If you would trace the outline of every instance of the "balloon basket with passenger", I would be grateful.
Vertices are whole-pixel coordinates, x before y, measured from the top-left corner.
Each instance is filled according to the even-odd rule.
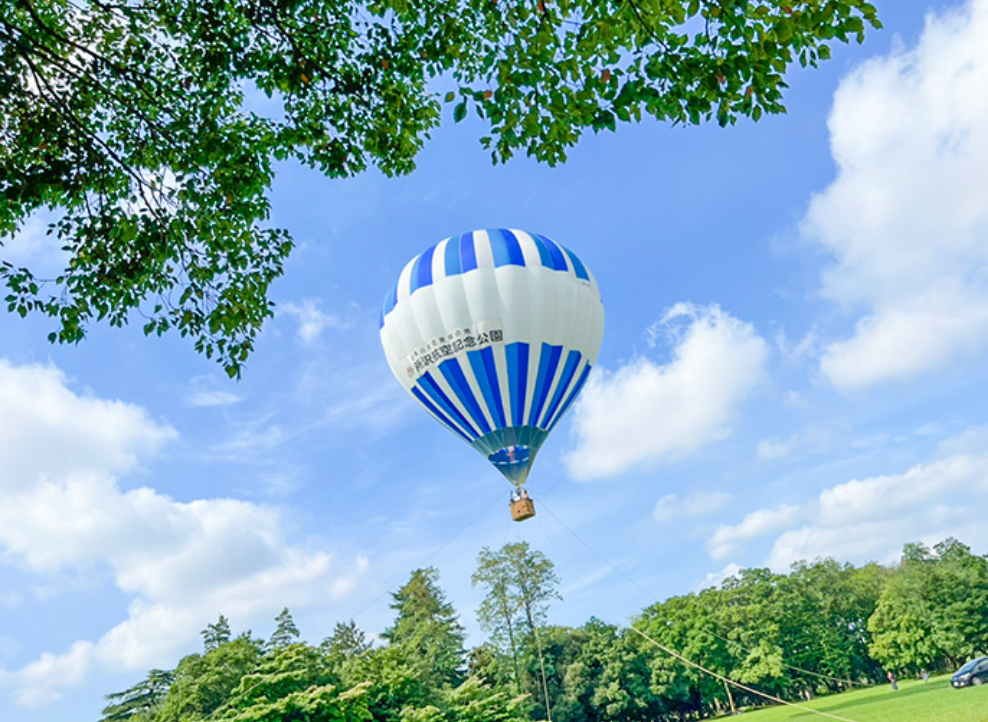
[[[523,521],[536,515],[534,503],[525,489],[517,489],[512,492],[510,503],[510,508],[512,519],[517,522]]]

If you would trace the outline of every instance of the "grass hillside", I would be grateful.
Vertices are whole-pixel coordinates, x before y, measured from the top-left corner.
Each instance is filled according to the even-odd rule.
[[[900,681],[900,689],[894,692],[888,684],[815,699],[803,705],[856,722],[988,722],[988,685],[957,690],[950,686],[949,675],[929,679],[927,683],[919,681]],[[775,707],[775,708],[746,713],[743,717],[746,722],[780,722],[792,720],[802,722],[826,721],[830,718],[792,707]]]

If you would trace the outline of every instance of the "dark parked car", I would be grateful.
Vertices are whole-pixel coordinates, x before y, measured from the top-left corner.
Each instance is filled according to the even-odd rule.
[[[970,685],[980,685],[988,682],[988,657],[981,657],[972,660],[963,665],[951,678],[951,684],[958,688]]]

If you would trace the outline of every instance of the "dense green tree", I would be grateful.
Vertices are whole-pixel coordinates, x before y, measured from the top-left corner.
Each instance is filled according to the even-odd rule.
[[[276,627],[271,637],[265,645],[265,651],[275,650],[289,645],[296,641],[299,637],[300,633],[288,609],[284,608],[275,619]]]
[[[790,574],[779,579],[779,618],[783,621],[780,642],[789,682],[787,686],[789,692],[797,689],[838,691],[848,684],[839,680],[882,679],[882,669],[869,656],[868,648],[871,638],[866,625],[876,607],[888,571],[872,563],[857,569],[849,564],[840,565],[833,558],[809,563],[801,562],[794,565]]]
[[[101,722],[123,722],[129,720],[133,722],[140,715],[148,713],[155,709],[166,697],[174,679],[173,671],[151,669],[145,679],[124,691],[106,695],[105,698],[109,704],[102,710]]]
[[[972,554],[971,548],[952,537],[935,545],[934,551],[938,560],[933,581],[933,597],[936,610],[934,630],[939,642],[950,661],[963,661],[988,651],[988,558]]]
[[[518,655],[519,647],[516,637],[517,617],[519,610],[519,601],[512,585],[512,571],[506,555],[502,552],[495,552],[485,546],[478,555],[476,571],[472,574],[471,581],[473,586],[481,585],[487,593],[476,611],[479,624],[483,630],[489,632],[494,643],[508,650],[511,659],[513,678],[516,694],[521,692],[520,672]]]
[[[167,696],[156,712],[152,722],[192,722],[208,718],[228,702],[234,690],[238,688],[244,676],[253,673],[257,668],[261,655],[260,644],[243,637],[223,643],[201,655],[195,654],[183,658],[174,672],[174,679]]]
[[[478,555],[477,568],[472,577],[473,586],[480,585],[487,592],[477,612],[482,628],[491,632],[493,641],[511,656],[516,691],[547,694],[543,671],[544,661],[539,631],[545,624],[549,602],[553,599],[561,599],[558,589],[559,580],[554,571],[554,565],[544,554],[530,548],[526,541],[505,545],[496,552],[485,546]],[[521,674],[522,633],[528,651],[535,656],[539,666],[533,673]],[[545,699],[542,706],[551,705],[549,700]]]
[[[366,653],[371,647],[364,631],[357,627],[356,622],[352,619],[346,622],[337,622],[333,634],[324,640],[321,646],[326,653],[341,660],[347,660]]]
[[[408,711],[440,707],[444,688],[436,686],[434,678],[423,669],[422,659],[415,654],[415,650],[404,644],[391,644],[351,659],[340,668],[346,685],[351,686],[366,684],[368,708],[375,722],[401,722]]]
[[[916,543],[906,545],[900,564],[885,586],[868,626],[873,636],[870,654],[888,668],[914,671],[950,667],[988,649],[988,559],[972,554],[970,548],[954,539],[947,539],[931,549]]]
[[[406,709],[402,715],[402,722],[526,722],[529,718],[521,711],[518,699],[513,699],[503,691],[492,687],[478,677],[468,677],[462,684],[454,688],[445,688],[438,704],[419,708]]]
[[[570,633],[570,647],[576,646],[575,653],[562,657],[554,653],[558,647],[553,645],[548,646],[547,655],[552,657],[552,666],[560,676],[560,691],[554,698],[552,718],[558,722],[604,722],[612,720],[641,721],[661,719],[661,710],[649,685],[650,679],[649,654],[616,626],[591,618],[586,624]]]
[[[5,261],[0,267],[10,311],[43,313],[56,321],[52,341],[77,342],[96,319],[118,326],[140,313],[146,334],[176,330],[237,375],[271,306],[266,295],[293,246],[286,231],[265,227],[275,161],[291,158],[332,177],[351,176],[374,164],[388,175],[409,172],[427,136],[440,122],[442,100],[454,104],[452,118],[461,121],[472,108],[489,128],[481,141],[499,162],[521,151],[547,163],[558,163],[586,129],[598,131],[647,116],[676,124],[714,119],[722,125],[783,111],[784,76],[792,64],[813,65],[830,56],[832,43],[862,40],[866,25],[879,26],[874,7],[865,0],[519,0],[376,0],[362,4],[344,0],[187,0],[73,3],[59,0],[0,0],[0,238],[13,236],[37,210],[51,210],[52,230],[68,259],[62,272],[48,279]]]
[[[200,634],[203,638],[204,646],[205,651],[209,652],[230,641],[232,633],[229,621],[226,617],[221,614],[218,618],[217,622],[209,624]]]
[[[394,624],[380,635],[390,643],[403,648],[420,675],[435,689],[463,681],[464,653],[463,646],[465,634],[453,607],[445,598],[445,594],[438,585],[438,570],[431,568],[414,570],[408,582],[392,595],[391,608],[398,612]]]
[[[230,692],[226,701],[210,715],[209,719],[236,722],[314,722],[318,720],[333,720],[337,722],[363,722],[369,718],[366,695],[366,683],[347,690],[340,690],[339,680],[329,662],[319,649],[298,643],[279,646],[261,658],[254,669],[241,677],[238,685]]]
[[[676,651],[693,661],[727,677],[738,660],[732,653],[732,644],[726,636],[728,629],[721,629],[721,604],[727,596],[723,590],[708,589],[700,593],[673,597],[647,608],[632,624],[651,638]],[[730,707],[731,695],[719,681],[696,670],[685,666],[655,647],[649,647],[651,658],[651,688],[655,694],[668,701],[671,708],[683,715],[700,715]],[[734,585],[734,580],[728,580],[725,586]],[[735,641],[734,648],[741,646]]]

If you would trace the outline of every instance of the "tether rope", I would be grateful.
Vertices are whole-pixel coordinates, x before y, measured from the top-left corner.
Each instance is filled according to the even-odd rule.
[[[654,639],[633,624],[629,624],[628,628],[653,645],[673,658],[726,684],[749,693],[785,706],[793,707],[808,713],[844,722],[857,722],[850,719],[819,710],[766,693],[726,677],[687,658],[675,650]],[[587,542],[566,525],[543,501],[540,505],[568,532],[623,578],[631,580]],[[581,581],[599,601],[613,613],[616,612],[607,601],[600,597],[581,576]],[[539,520],[539,526],[545,536],[558,554],[560,550]]]
[[[654,603],[658,601],[655,596],[613,564],[581,538],[560,519],[550,508],[546,507],[546,509],[560,525],[605,563],[608,567],[641,592]],[[859,681],[828,675],[785,663],[780,661],[780,665],[789,669],[832,681],[865,687],[875,686],[870,683],[863,683]],[[729,644],[733,644],[748,652],[753,651],[739,642],[725,638],[705,627],[698,627],[699,630]]]
[[[546,714],[547,722],[552,722],[547,683],[543,654],[538,634],[537,626],[533,624],[532,628],[538,654],[540,664]]]

